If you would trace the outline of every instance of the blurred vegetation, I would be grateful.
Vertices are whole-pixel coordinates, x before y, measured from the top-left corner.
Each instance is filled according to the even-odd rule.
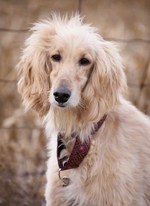
[[[58,11],[63,14],[79,11],[84,16],[86,21],[91,23],[98,28],[100,33],[105,39],[112,40],[119,46],[123,61],[129,87],[129,94],[128,98],[143,112],[150,115],[150,26],[150,0],[92,0],[94,1],[86,0],[54,0],[0,0],[0,206],[17,206],[15,205],[25,206],[44,205],[45,169],[46,171],[46,141],[40,121],[36,114],[30,111],[26,113],[21,105],[21,100],[17,92],[16,83],[17,81],[15,67],[18,61],[23,43],[28,34],[27,30],[31,27],[32,24],[40,19],[47,18],[51,11]]]

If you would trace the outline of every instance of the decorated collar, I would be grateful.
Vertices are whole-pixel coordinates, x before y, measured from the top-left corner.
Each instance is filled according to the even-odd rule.
[[[57,146],[57,156],[58,164],[60,171],[62,171],[77,168],[79,167],[83,160],[86,156],[87,155],[90,148],[91,142],[90,137],[89,140],[82,142],[77,134],[73,134],[72,137],[73,138],[75,138],[75,142],[72,150],[70,154],[68,153],[64,140],[63,135],[59,133],[58,135]],[[96,124],[95,123],[94,128],[90,135],[94,135],[100,128],[103,124],[107,116],[108,115],[104,115],[102,119]]]

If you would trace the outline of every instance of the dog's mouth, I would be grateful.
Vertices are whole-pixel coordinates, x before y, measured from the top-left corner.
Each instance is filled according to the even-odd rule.
[[[71,104],[71,101],[68,101],[64,103],[60,102],[53,101],[55,102],[52,103],[54,107],[62,109],[66,109],[71,108],[69,109],[76,107],[76,105]]]
[[[58,103],[57,106],[61,108],[63,108],[67,107],[67,104],[63,103]]]

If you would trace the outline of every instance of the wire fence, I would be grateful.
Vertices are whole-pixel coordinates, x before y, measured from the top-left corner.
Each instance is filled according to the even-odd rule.
[[[135,38],[129,39],[114,38],[110,38],[104,37],[105,40],[112,41],[117,43],[121,43],[128,44],[126,43],[133,44],[137,43],[140,44],[144,44],[149,45],[150,43],[150,39]],[[150,59],[148,59],[145,68],[143,69],[144,71],[143,80],[140,84],[128,82],[128,86],[134,88],[140,88],[141,90],[146,87],[150,87],[150,83],[144,83],[147,75],[148,69],[150,63]],[[28,29],[24,29],[8,28],[0,28],[0,32],[11,33],[17,33],[21,35],[23,33],[25,33],[29,31]],[[6,77],[4,78],[0,78],[0,84],[17,84],[17,80],[15,79],[11,80]],[[81,11],[81,4],[82,0],[80,0],[79,3],[79,14]],[[30,128],[25,128],[28,129],[32,129]],[[2,129],[1,127],[0,129]]]
[[[17,124],[11,124],[13,125],[9,126],[0,125],[0,132],[5,133],[5,132],[9,134],[11,133],[11,129],[17,131],[17,133],[20,133],[20,131],[26,133],[31,133],[37,130],[38,132],[43,133],[43,128],[39,126],[30,126],[26,125],[22,126],[17,126]],[[138,84],[133,82],[128,82],[128,86],[131,88],[137,88],[141,91],[139,97],[140,99],[140,96],[144,88],[150,88],[150,82],[147,82],[145,81],[147,77],[150,64],[150,58],[148,58],[146,63],[144,67],[143,68],[142,80],[141,83]],[[104,37],[105,40],[112,41],[117,43],[126,44],[135,44],[150,45],[150,39],[138,38],[128,38],[130,39],[115,38],[111,37],[113,38]],[[19,176],[18,174],[18,178],[25,180],[25,181],[30,179],[31,178],[37,178],[37,182],[39,185],[38,179],[39,179],[45,176],[46,168],[44,167],[42,167],[42,169],[36,172],[30,169],[31,170],[24,170]],[[9,34],[17,33],[18,35],[22,35],[26,34],[29,30],[30,29],[23,28],[19,29],[15,28],[7,28],[1,27],[0,29],[0,33],[7,33],[5,34],[11,33]],[[9,72],[2,78],[0,78],[0,86],[6,85],[7,86],[8,84],[8,87],[12,85],[17,85],[17,79],[9,79],[10,73],[12,70],[10,71],[9,69]],[[82,10],[82,0],[79,0],[78,10],[80,14]],[[46,160],[46,156],[44,156],[42,161],[40,162],[45,162]],[[40,187],[38,184],[37,188],[37,191]],[[15,175],[17,174],[13,173],[15,177]],[[19,156],[21,156],[20,153]],[[23,192],[26,193],[26,191]],[[35,184],[34,182],[33,185]]]
[[[119,38],[110,38],[104,37],[105,40],[112,41],[117,43],[132,44],[138,43],[139,44],[143,44],[150,45],[150,39],[136,38],[125,39]],[[128,86],[132,88],[139,88],[142,92],[143,88],[150,87],[150,83],[145,83],[145,80],[148,72],[148,68],[150,63],[150,59],[148,59],[145,67],[143,71],[143,79],[142,83],[138,84],[136,83],[128,82]],[[21,35],[28,32],[29,30],[30,29],[24,28],[19,29],[15,28],[9,28],[1,27],[0,29],[0,33],[16,33]],[[2,84],[11,85],[11,84],[15,85],[17,84],[17,80],[16,79],[10,80],[12,79],[8,79],[7,74],[4,78],[0,78],[0,84]],[[26,126],[20,127],[15,127],[13,126],[14,129],[21,130],[41,130],[41,127],[30,127]],[[78,0],[78,11],[80,15],[82,12],[83,0]],[[12,128],[13,127],[6,127],[2,126],[1,125],[0,130],[8,130]]]
[[[149,46],[150,42],[150,39],[135,38],[129,39],[112,38],[108,38],[106,36],[106,38],[104,37],[105,40],[112,41],[119,43],[131,43],[129,44],[136,43],[141,43],[148,44]],[[10,32],[21,33],[27,32],[30,30],[26,29],[14,29],[4,28],[0,28],[0,32],[8,32],[12,33]],[[142,88],[145,87],[150,87],[150,83],[142,83],[139,85],[140,84],[129,83],[127,84],[131,87],[138,87]],[[17,80],[16,79],[12,80],[0,78],[0,83],[12,84],[16,84],[17,82]],[[149,58],[148,60],[147,69],[149,65]],[[145,70],[147,71],[146,67]]]
[[[129,39],[113,38],[109,38],[105,37],[107,38],[104,37],[105,40],[112,41],[119,43],[131,43],[129,44],[136,43],[141,43],[148,44],[149,46],[150,42],[150,39],[135,38]],[[0,32],[4,32],[9,33],[13,32],[18,33],[25,33],[29,31],[28,29],[14,29],[4,28],[0,28]],[[141,85],[138,84],[128,83],[129,86],[134,87],[138,87],[142,88],[145,87],[150,86],[150,83],[148,84],[141,83]],[[4,83],[15,84],[17,83],[17,80],[12,80],[0,78],[0,83]],[[149,63],[148,63],[147,68],[149,65]],[[147,60],[149,61],[149,59]],[[79,10],[80,12],[80,9]]]
[[[107,38],[104,37],[105,40],[117,42],[124,43],[137,43],[135,42],[140,43],[150,44],[150,39],[136,38],[127,39],[115,38],[109,38],[105,37]],[[13,33],[11,32],[16,33],[25,33],[29,31],[28,29],[16,29],[4,28],[0,28],[0,32],[6,32]]]

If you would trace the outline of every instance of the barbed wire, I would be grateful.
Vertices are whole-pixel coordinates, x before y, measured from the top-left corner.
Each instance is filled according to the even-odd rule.
[[[30,31],[27,29],[16,29],[4,28],[0,28],[0,32],[13,32],[22,33]]]
[[[104,37],[104,40],[111,41],[118,43],[127,43],[131,44],[133,43],[148,44],[149,46],[150,42],[150,39],[146,38],[130,38],[126,39],[109,37]],[[147,72],[149,65],[149,63],[148,63],[147,63],[144,69],[145,73],[143,74],[145,74],[143,78],[143,83],[139,83],[140,84],[128,82],[128,86],[131,88],[137,88],[141,90],[146,87],[150,87],[150,83],[144,83],[145,82],[145,78],[144,78]],[[37,130],[43,130],[43,128],[35,126],[31,127],[27,126],[22,126],[20,127],[12,125],[13,126],[5,127],[7,126],[2,126],[1,125],[0,130],[7,130],[11,129],[22,130],[30,130],[28,131]],[[10,28],[0,27],[0,32],[8,33],[12,33],[23,34],[28,32],[29,30],[30,29],[24,28],[19,29],[15,28]],[[0,78],[0,83],[3,84],[17,84],[17,80],[15,79],[11,80],[6,78],[8,77],[6,76],[7,77]],[[78,11],[80,15],[82,11],[82,0],[78,0]],[[26,173],[25,176],[27,175]],[[149,62],[149,60],[147,61]]]
[[[127,39],[115,38],[104,37],[105,40],[118,42],[125,43],[136,43],[134,42],[143,43],[150,44],[150,39],[136,38]],[[0,28],[0,32],[6,32],[10,33],[8,32],[12,33],[10,32],[17,33],[25,33],[29,31],[29,29],[17,29],[11,28],[13,29],[5,28]],[[82,5],[78,6],[81,7],[81,6]]]
[[[127,83],[129,87],[138,87],[142,88],[145,87],[149,87],[150,86],[150,82],[149,84],[147,83],[136,84],[132,83]],[[8,84],[6,83],[15,84],[13,83],[17,84],[17,80],[10,80],[4,79],[0,79],[0,83],[4,83]]]
[[[82,0],[79,0],[78,3],[78,10],[79,14],[81,14],[82,8]]]
[[[139,43],[143,43],[150,44],[150,39],[145,39],[137,38],[127,39],[113,38],[104,38],[105,40],[117,42],[124,43],[134,43],[138,42]]]
[[[33,126],[35,127],[23,126],[20,127],[16,126],[13,125],[8,127],[6,126],[1,126],[0,129],[1,130],[13,129],[20,130],[32,130],[30,131],[34,130],[38,130],[43,131],[43,128],[41,127]]]
[[[44,176],[46,172],[46,170],[42,170],[41,172],[29,172],[27,171],[20,175],[19,176],[20,178],[28,178],[30,176]],[[43,160],[46,161],[46,158]],[[17,176],[17,177],[18,177],[18,176]]]
[[[17,83],[17,81],[15,80],[10,80],[4,79],[0,79],[0,83]]]

